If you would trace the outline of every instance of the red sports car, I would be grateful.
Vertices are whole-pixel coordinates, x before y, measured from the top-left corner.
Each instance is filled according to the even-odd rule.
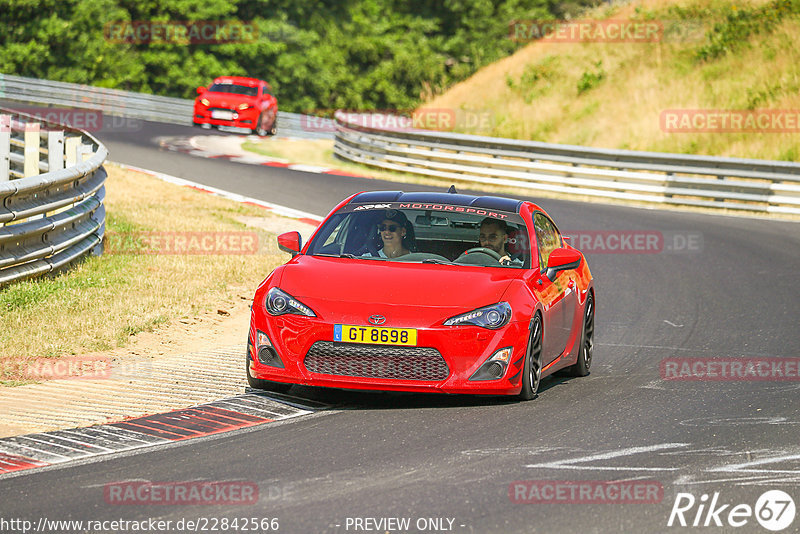
[[[269,84],[261,79],[231,76],[216,78],[209,87],[198,87],[194,107],[193,123],[197,126],[222,126],[248,129],[259,136],[274,135],[277,131],[278,104]]]
[[[496,197],[462,195],[452,189],[447,193],[362,192],[345,199],[324,220],[304,248],[296,231],[278,236],[279,247],[293,255],[292,260],[274,270],[255,291],[248,341],[246,372],[251,387],[283,392],[293,384],[369,390],[516,395],[525,400],[535,397],[541,378],[561,369],[577,377],[589,374],[594,338],[594,283],[584,255],[564,241],[552,219],[535,203]]]

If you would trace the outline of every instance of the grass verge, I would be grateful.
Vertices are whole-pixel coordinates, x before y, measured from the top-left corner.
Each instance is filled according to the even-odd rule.
[[[260,281],[288,257],[274,246],[274,234],[256,232],[257,245],[247,254],[216,253],[212,254],[137,254],[112,252],[85,260],[69,271],[53,277],[18,282],[0,290],[0,357],[19,361],[45,357],[50,358],[108,350],[125,345],[135,334],[156,329],[171,322],[213,310],[219,302],[232,300],[239,294],[252,294]],[[190,237],[229,232],[234,235],[255,230],[236,219],[247,217],[280,219],[261,209],[163,182],[144,174],[107,165],[106,235],[157,232],[191,232]],[[20,384],[10,376],[0,374],[4,385]]]

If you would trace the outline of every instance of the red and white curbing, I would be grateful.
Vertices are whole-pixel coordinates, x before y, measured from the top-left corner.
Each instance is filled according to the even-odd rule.
[[[182,441],[308,415],[331,407],[314,401],[298,400],[281,396],[270,397],[255,393],[247,393],[242,395],[189,408],[140,417],[110,424],[31,434],[0,439],[0,477],[38,468],[159,445]]]
[[[159,138],[159,145],[167,150],[185,153],[193,156],[211,159],[226,159],[233,162],[255,165],[284,168],[304,172],[342,176],[365,178],[369,177],[327,167],[290,162],[284,159],[272,158],[247,151],[241,148],[242,138],[226,136],[196,136],[189,138]],[[231,141],[238,145],[229,147],[223,146],[221,150],[213,149],[206,146],[198,141],[207,139],[225,144]]]

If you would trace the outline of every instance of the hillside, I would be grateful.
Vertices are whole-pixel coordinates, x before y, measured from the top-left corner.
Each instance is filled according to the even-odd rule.
[[[468,133],[588,146],[799,161],[800,155],[800,0],[741,1],[713,0],[646,0],[590,12],[585,19],[656,21],[664,30],[657,42],[590,42],[534,41],[511,56],[491,64],[428,103],[424,107],[463,110],[489,117],[482,128],[459,126],[456,130]],[[696,111],[702,110],[702,122],[681,122]],[[674,110],[680,110],[680,122],[664,123]],[[700,126],[714,131],[694,131]],[[732,123],[737,115],[742,123]]]
[[[339,1],[335,0],[181,0],[0,0],[0,96],[2,92],[2,73],[188,98],[194,98],[196,88],[223,74],[260,77],[272,83],[283,111],[305,111],[317,114],[334,109],[414,109],[425,95],[435,95],[486,65],[517,50],[522,45],[505,38],[509,21],[519,18],[553,19],[567,16],[598,0],[478,0],[397,2],[390,0]]]

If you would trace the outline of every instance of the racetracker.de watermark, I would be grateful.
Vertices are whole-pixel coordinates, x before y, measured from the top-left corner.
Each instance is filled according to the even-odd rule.
[[[32,106],[20,107],[14,106],[14,111],[29,115],[42,122],[38,126],[40,131],[62,131],[64,126],[90,132],[129,131],[140,131],[143,126],[140,119],[104,114],[101,110],[77,108],[57,108],[38,106]],[[0,121],[0,131],[8,131],[11,125],[8,121]],[[29,128],[34,123],[27,119],[24,127]]]
[[[73,356],[60,358],[43,358],[29,359],[4,357],[0,359],[0,376],[5,380],[17,380],[21,381],[34,380],[79,379],[86,380],[109,379],[118,379],[132,377],[140,377],[153,371],[152,361],[113,361],[109,356]]]
[[[122,255],[126,254],[163,255],[253,255],[259,253],[259,236],[257,232],[247,231],[144,231],[140,232],[118,233],[109,232],[105,234],[104,243],[104,253]]]
[[[677,357],[663,359],[660,363],[660,374],[663,380],[683,381],[800,381],[800,358],[796,357],[777,358],[773,357],[747,357],[743,358],[727,357],[708,358]]]
[[[661,111],[659,122],[661,130],[667,133],[733,133],[737,132],[752,133],[800,133],[800,110],[794,109],[781,110],[777,109],[742,110],[700,109],[670,109]]]
[[[19,358],[0,358],[0,375],[7,379],[22,380],[84,379],[106,379],[110,377],[112,367],[110,358],[102,356],[93,357],[89,356],[81,356],[77,357],[68,357],[56,359],[46,358],[40,358],[28,360]]]
[[[586,20],[514,20],[509,23],[509,38],[516,42],[529,42],[537,40],[548,42],[572,43],[581,42],[604,43],[635,43],[658,42],[663,39],[664,31],[664,26],[660,21],[654,20],[645,21],[637,20]]]
[[[105,24],[103,30],[106,41],[116,44],[176,44],[180,45],[193,44],[210,44],[253,43],[259,39],[259,30],[257,25],[251,21],[223,20],[176,21],[133,20],[135,21],[112,21]]]
[[[601,254],[633,254],[694,253],[701,252],[704,246],[702,233],[696,232],[666,232],[645,230],[571,231],[563,231],[563,237],[568,238],[568,243],[584,253]]]
[[[488,111],[456,109],[452,108],[422,108],[413,110],[392,109],[355,111],[320,109],[310,111],[300,117],[301,130],[315,132],[336,132],[336,121],[331,117],[335,111],[346,123],[357,128],[376,129],[394,131],[432,130],[441,131],[452,131],[458,129],[465,129],[481,131],[488,131],[494,126],[494,114]]]
[[[99,533],[144,532],[176,532],[180,533],[191,532],[246,532],[259,533],[276,532],[280,530],[280,522],[278,518],[261,516],[251,517],[238,515],[233,517],[215,515],[205,517],[162,519],[147,517],[132,520],[124,519],[53,519],[41,516],[35,522],[29,519],[0,517],[0,532],[16,532],[26,534],[32,532],[59,533],[64,532]]]
[[[659,503],[663,500],[664,490],[660,482],[652,480],[613,481],[603,480],[530,480],[526,481],[514,481],[509,485],[508,494],[510,501],[515,504],[652,504]]]
[[[105,484],[103,491],[105,503],[112,505],[248,505],[256,504],[259,499],[259,487],[257,483],[249,481],[172,481],[162,482],[140,481],[122,481]]]

